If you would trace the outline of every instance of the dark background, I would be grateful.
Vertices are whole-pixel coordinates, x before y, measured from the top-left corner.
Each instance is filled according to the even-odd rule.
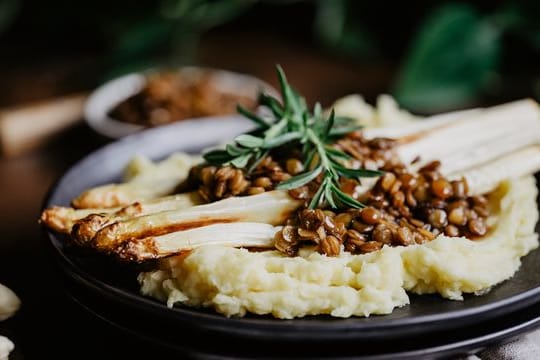
[[[22,106],[29,102],[92,89],[116,75],[156,66],[203,65],[249,73],[275,85],[274,64],[281,63],[291,81],[309,102],[321,101],[325,106],[345,94],[360,93],[372,102],[379,93],[392,93],[405,108],[425,114],[446,110],[493,104],[524,97],[540,97],[540,12],[536,1],[449,2],[431,1],[394,2],[386,1],[124,1],[0,0],[0,107]],[[22,299],[22,308],[14,317],[0,324],[0,334],[9,336],[17,344],[12,359],[146,357],[163,351],[146,346],[86,313],[68,298],[41,236],[37,220],[46,191],[68,167],[85,155],[110,141],[96,135],[81,122],[51,138],[46,146],[16,157],[0,158],[0,213],[2,236],[0,252],[0,282],[12,288]]]
[[[0,105],[7,105],[93,87],[116,75],[153,66],[191,64],[208,65],[252,73],[274,83],[273,65],[279,62],[308,99],[329,102],[341,95],[360,91],[369,98],[382,91],[394,93],[402,103],[413,110],[429,112],[527,96],[538,96],[540,36],[540,5],[535,1],[471,1],[467,2],[437,1],[392,2],[388,1],[311,1],[201,0],[119,1],[1,0],[0,7],[0,77],[3,82],[0,92]],[[461,87],[457,98],[448,92],[445,97],[445,106],[431,102],[427,95],[435,88],[457,86]],[[425,75],[411,79],[405,85],[402,78],[415,73],[415,65],[409,64],[418,53],[423,53],[417,65]],[[313,73],[323,77],[316,88],[304,84]],[[419,94],[421,100],[410,101],[402,92]],[[490,37],[479,35],[487,28],[496,35]],[[180,14],[174,9],[184,8]]]

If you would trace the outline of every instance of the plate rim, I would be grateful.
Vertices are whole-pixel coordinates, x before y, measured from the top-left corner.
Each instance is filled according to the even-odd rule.
[[[498,327],[493,331],[489,330],[481,333],[476,336],[465,339],[452,340],[430,346],[404,350],[393,351],[376,354],[370,354],[365,356],[359,355],[332,356],[331,358],[337,360],[365,359],[380,360],[386,360],[398,358],[403,359],[418,359],[427,357],[431,359],[435,357],[438,358],[442,356],[446,358],[451,355],[472,354],[484,350],[490,345],[502,343],[540,328],[540,311],[535,316],[524,321],[515,323],[509,326],[502,326]],[[230,356],[198,351],[182,344],[171,344],[166,341],[153,337],[146,333],[143,334],[101,313],[97,310],[83,301],[75,295],[70,294],[71,299],[86,311],[97,317],[102,321],[135,337],[141,338],[152,343],[157,343],[175,351],[186,352],[193,355],[210,359],[222,360],[239,359],[251,359],[251,357],[240,356],[236,355]],[[508,316],[515,316],[516,313],[522,313],[533,307],[539,307],[540,302],[536,302],[524,308],[502,316],[502,320],[508,320]],[[270,359],[274,357],[260,357],[260,359]]]

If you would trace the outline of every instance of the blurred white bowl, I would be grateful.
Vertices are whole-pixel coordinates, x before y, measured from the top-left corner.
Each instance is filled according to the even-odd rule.
[[[93,91],[85,105],[84,116],[87,123],[95,132],[110,138],[117,139],[143,130],[147,127],[122,121],[112,118],[109,114],[118,104],[141,91],[145,86],[147,79],[146,75],[151,73],[140,72],[122,76],[107,82]],[[198,76],[204,74],[210,74],[210,80],[217,90],[231,94],[235,94],[256,100],[258,95],[261,90],[279,98],[278,92],[269,84],[253,76],[224,70],[199,67],[183,67],[178,69],[182,74]]]

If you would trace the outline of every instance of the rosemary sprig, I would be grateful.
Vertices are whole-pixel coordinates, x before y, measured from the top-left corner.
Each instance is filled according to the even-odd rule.
[[[303,186],[314,180],[322,174],[320,185],[310,202],[309,208],[315,208],[325,203],[334,209],[341,206],[360,208],[364,205],[341,190],[339,183],[340,177],[352,178],[381,176],[381,171],[347,168],[342,162],[351,159],[349,155],[330,146],[335,139],[361,127],[353,124],[352,119],[335,116],[333,110],[326,120],[319,102],[315,105],[312,114],[308,108],[305,101],[288,83],[282,68],[278,64],[277,71],[283,102],[264,93],[259,96],[259,104],[268,107],[272,118],[268,119],[253,113],[239,105],[237,108],[239,113],[252,120],[258,127],[249,134],[242,134],[235,138],[233,143],[227,145],[224,150],[213,150],[203,155],[206,162],[216,165],[231,165],[237,168],[244,168],[249,172],[253,171],[270,150],[288,144],[296,144],[301,146],[306,171],[278,184],[277,189],[289,190]]]

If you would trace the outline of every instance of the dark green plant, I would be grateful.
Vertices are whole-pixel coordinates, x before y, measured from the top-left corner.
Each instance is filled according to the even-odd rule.
[[[231,20],[240,15],[256,2],[255,0],[163,0],[154,12],[131,24],[118,34],[112,46],[111,61],[114,65],[111,75],[151,66],[172,64],[176,65],[189,63],[194,61],[195,50],[199,44],[200,36],[209,30]]]
[[[540,50],[540,2],[532,0],[516,2],[502,2],[493,10],[481,10],[470,2],[453,2],[431,3],[432,8],[421,22],[417,32],[409,36],[410,46],[399,65],[397,77],[392,87],[392,92],[402,106],[415,111],[429,113],[464,107],[474,104],[483,96],[496,93],[497,88],[505,88],[504,79],[501,74],[508,58],[516,58],[516,54],[511,54],[506,42],[518,40],[523,46],[519,51],[523,60],[531,51],[537,55]],[[372,59],[374,54],[381,54],[382,39],[374,40],[373,34],[377,34],[377,30],[358,23],[358,17],[363,13],[357,2],[344,0],[330,1],[321,0],[316,3],[315,32],[319,41],[333,51]],[[532,77],[530,85],[532,91],[540,99],[540,79]],[[385,14],[371,14],[386,19]],[[390,38],[390,42],[398,41]],[[383,55],[379,60],[385,60]],[[400,38],[397,33],[395,39]]]
[[[314,33],[318,42],[331,51],[340,53],[357,58],[374,58],[379,52],[372,34],[368,31],[350,14],[355,12],[350,6],[355,3],[347,0],[335,0],[331,1],[323,0],[316,1],[316,9],[313,24]]]
[[[0,0],[0,35],[11,25],[16,18],[21,6],[21,0]]]
[[[481,15],[471,5],[451,3],[439,8],[426,19],[414,40],[409,53],[402,67],[401,72],[394,89],[394,94],[402,105],[413,110],[425,111],[444,110],[462,106],[470,102],[488,86],[490,80],[496,72],[501,61],[502,37],[505,32],[517,23],[519,17],[509,8],[490,15]]]

